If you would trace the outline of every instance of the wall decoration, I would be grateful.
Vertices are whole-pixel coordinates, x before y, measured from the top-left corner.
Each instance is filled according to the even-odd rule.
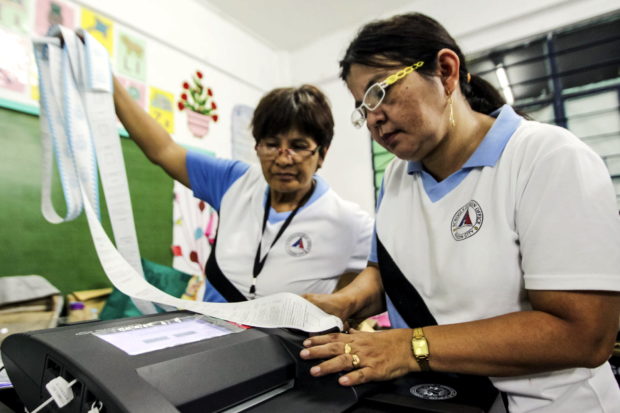
[[[28,24],[28,12],[30,0],[0,0],[0,26],[15,32],[26,33],[29,31]]]
[[[146,108],[146,87],[143,83],[135,81],[136,80],[126,78],[122,76],[116,75],[117,80],[123,85],[130,95],[142,108]]]
[[[202,138],[208,133],[211,121],[218,122],[218,115],[216,112],[217,106],[213,98],[213,94],[212,89],[203,85],[203,73],[197,70],[192,77],[191,82],[184,82],[182,86],[183,89],[178,102],[178,109],[182,111],[186,109],[189,130],[196,138]]]
[[[33,101],[39,101],[40,97],[40,93],[38,85],[31,83],[30,90],[30,96]]]
[[[30,62],[28,68],[28,83],[30,86],[30,97],[33,101],[38,102],[40,98],[39,85],[39,79],[38,70],[35,62],[34,51],[31,45],[28,53]]]
[[[259,164],[254,148],[256,143],[251,132],[251,122],[254,110],[252,107],[240,104],[234,106],[231,119],[231,138],[232,142],[231,149],[233,159],[242,161],[248,163]]]
[[[75,10],[71,7],[63,2],[56,0],[37,0],[35,12],[36,12],[35,23],[35,32],[41,36],[45,35],[50,27],[56,24],[62,25],[70,29],[75,29],[76,25],[75,18]]]
[[[174,134],[174,115],[173,110],[174,98],[173,94],[154,87],[149,87],[149,104],[148,113],[170,134]]]
[[[81,27],[87,31],[106,48],[110,56],[114,56],[114,23],[110,20],[88,9],[82,8],[81,15]]]
[[[0,65],[0,88],[15,92],[24,93],[28,82],[30,59],[29,52],[31,48],[29,39],[0,27]]]
[[[146,45],[145,41],[121,31],[119,33],[117,47],[117,72],[137,80],[146,81],[146,53],[145,51]]]
[[[175,180],[173,191],[173,242],[172,246],[173,258],[173,267],[179,270],[192,275],[186,291],[183,298],[201,301],[204,294],[205,284],[205,277],[204,273],[206,262],[211,251],[211,246],[215,239],[215,234],[217,227],[217,214],[214,209],[203,201],[194,197],[192,191]]]

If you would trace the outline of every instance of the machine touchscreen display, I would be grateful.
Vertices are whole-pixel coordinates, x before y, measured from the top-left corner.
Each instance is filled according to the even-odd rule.
[[[159,322],[142,324],[129,325],[105,331],[93,332],[96,336],[120,349],[130,355],[136,355],[212,338],[229,334],[237,329],[215,324],[201,318],[189,317],[168,320],[164,323]]]

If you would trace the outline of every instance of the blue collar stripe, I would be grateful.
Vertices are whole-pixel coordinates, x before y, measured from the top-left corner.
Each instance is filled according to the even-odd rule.
[[[308,201],[304,204],[300,210],[301,211],[316,201],[325,193],[329,190],[329,186],[325,180],[318,175],[314,175],[313,177],[316,182],[316,186],[314,191],[312,195]],[[284,220],[290,215],[291,211],[277,212],[272,208],[271,208],[268,219],[269,224],[274,224],[280,222]],[[269,186],[267,185],[264,196],[263,205],[266,201],[269,189]]]
[[[407,169],[408,174],[420,173],[422,177],[424,187],[427,194],[433,203],[442,198],[458,185],[468,174],[472,168],[490,166],[495,166],[509,140],[521,123],[522,119],[509,105],[505,105],[490,115],[497,118],[476,150],[459,171],[457,171],[441,182],[437,182],[429,173],[424,170],[421,162],[408,162]]]

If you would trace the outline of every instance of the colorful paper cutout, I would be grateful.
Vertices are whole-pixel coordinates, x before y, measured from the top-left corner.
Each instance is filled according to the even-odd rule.
[[[213,244],[217,227],[217,212],[203,201],[194,197],[192,191],[175,180],[174,186],[173,207],[173,267],[194,276],[190,282],[183,298],[194,300],[201,300],[204,293],[205,285],[204,269]]]
[[[110,55],[110,56],[114,56],[114,23],[110,20],[88,9],[82,8],[81,17],[81,27],[87,31],[104,46]]]
[[[0,26],[12,31],[22,33],[26,33],[29,31],[28,24],[28,13],[30,0],[0,0]]]
[[[170,93],[154,87],[149,87],[149,107],[148,112],[168,133],[173,134],[174,132],[174,115],[173,111],[174,95]]]
[[[119,31],[117,50],[117,71],[122,74],[138,80],[145,81],[146,79],[146,42],[143,40],[121,31]]]
[[[129,94],[142,108],[146,108],[146,87],[143,83],[117,75],[116,77],[121,84],[125,87]]]
[[[204,137],[209,131],[211,122],[218,122],[219,115],[216,113],[217,105],[213,98],[213,90],[203,84],[204,74],[197,69],[192,76],[190,82],[183,82],[179,101],[177,103],[179,111],[186,110],[188,124],[188,128],[194,137],[200,138]]]
[[[55,0],[37,0],[36,8],[35,27],[35,32],[41,36],[45,35],[50,27],[56,24],[59,24],[70,29],[75,29],[76,24],[75,19],[75,12],[74,8],[61,1]]]

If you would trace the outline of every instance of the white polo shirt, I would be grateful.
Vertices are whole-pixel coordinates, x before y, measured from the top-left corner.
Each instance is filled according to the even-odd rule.
[[[371,243],[373,219],[355,203],[341,199],[320,176],[314,175],[316,186],[311,197],[298,212],[269,252],[263,268],[256,280],[256,297],[284,291],[300,294],[307,293],[332,293],[342,273],[362,271],[366,265]],[[249,292],[253,279],[252,271],[257,247],[262,238],[262,256],[264,256],[284,221],[291,212],[278,213],[271,207],[264,235],[262,229],[266,197],[269,189],[260,168],[235,161],[216,159],[195,153],[188,153],[187,162],[192,188],[196,196],[206,201],[219,212],[219,222],[215,256],[220,270],[239,292],[249,298]],[[220,293],[209,283],[205,293],[205,301],[225,301]]]
[[[554,126],[523,120],[508,106],[504,106],[494,124],[478,148],[460,171],[438,183],[420,164],[395,159],[386,170],[376,221],[376,236],[402,273],[415,289],[438,324],[459,323],[532,309],[525,290],[597,290],[620,291],[620,224],[614,192],[608,172],[600,157],[567,130]],[[620,391],[606,363],[597,369],[574,369],[512,378],[491,378],[495,386],[508,394],[511,412],[611,411],[620,407]],[[390,317],[395,327],[407,326],[389,301]],[[376,248],[372,249],[371,261],[377,261]]]

